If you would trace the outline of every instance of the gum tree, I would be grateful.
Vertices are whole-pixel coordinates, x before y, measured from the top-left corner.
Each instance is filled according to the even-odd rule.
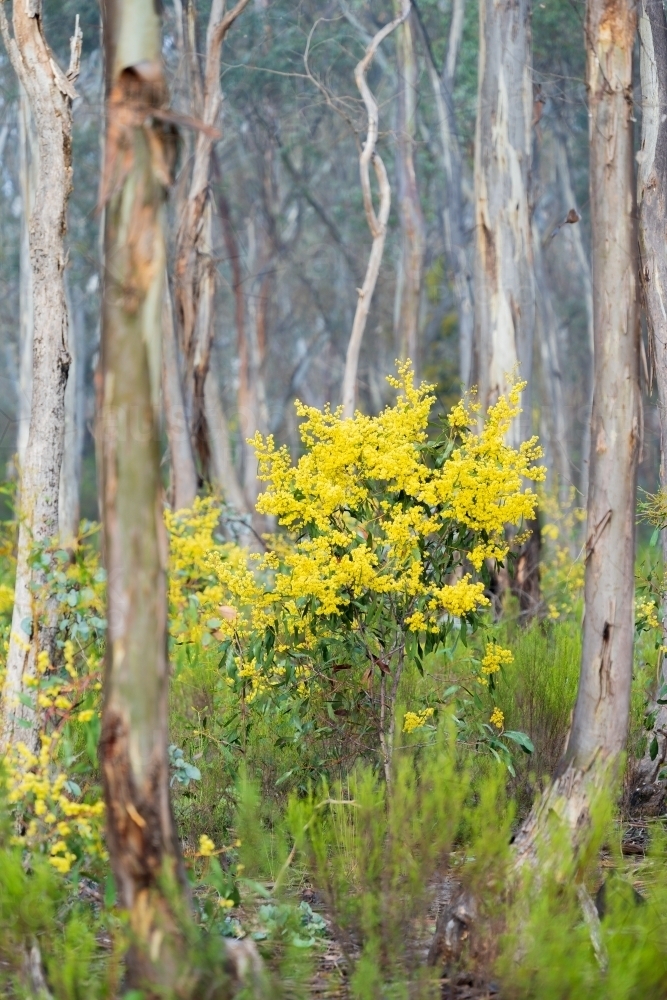
[[[533,108],[530,9],[528,0],[513,3],[482,0],[479,7],[480,43],[478,97],[475,142],[475,229],[476,233],[475,282],[475,362],[472,379],[478,383],[480,399],[485,409],[507,390],[507,378],[519,363],[523,380],[531,379],[535,302],[529,198],[529,180],[531,161],[531,127]],[[512,444],[531,437],[531,406],[527,392],[522,402],[523,413],[512,429]]]
[[[57,537],[59,526],[59,487],[64,445],[65,394],[70,364],[68,319],[64,281],[67,256],[65,245],[67,207],[72,185],[72,100],[77,96],[72,83],[78,75],[82,38],[77,24],[71,46],[71,59],[67,74],[58,66],[42,31],[41,0],[14,3],[11,31],[4,5],[0,3],[0,28],[6,48],[24,94],[34,129],[37,160],[34,197],[27,240],[30,260],[32,323],[32,389],[29,431],[21,468],[20,520],[13,616],[3,695],[2,743],[5,749],[20,739],[33,749],[38,743],[39,720],[31,701],[28,682],[35,678],[40,652],[53,660],[57,624],[55,603],[45,595],[45,559],[32,559],[31,553]]]
[[[631,0],[589,0],[586,23],[587,77],[590,129],[590,195],[592,234],[594,341],[595,367],[586,537],[585,614],[579,688],[567,745],[555,782],[538,802],[516,841],[519,859],[534,855],[536,839],[554,813],[569,826],[575,841],[585,835],[590,808],[597,790],[605,785],[624,748],[627,737],[633,660],[634,616],[635,492],[640,433],[639,410],[639,332],[636,299],[636,243],[633,134],[632,57],[637,17]]]
[[[661,447],[660,484],[663,497],[667,486],[667,321],[665,311],[665,296],[667,292],[667,262],[664,255],[665,220],[667,205],[667,22],[663,5],[644,1],[641,6],[639,23],[642,102],[642,136],[638,176],[640,271],[652,347],[652,353],[659,403]],[[654,783],[667,758],[667,706],[658,703],[655,707],[654,738],[649,740],[646,754],[638,769],[638,791],[643,799],[657,792],[659,802],[665,791]],[[663,656],[659,697],[664,702],[664,686],[667,681],[667,662]],[[663,592],[662,618],[664,631],[667,614],[667,592]],[[667,554],[667,531],[662,529],[663,559]],[[664,514],[658,522],[664,524]]]
[[[101,474],[105,557],[108,580],[108,636],[102,728],[99,751],[107,811],[107,842],[121,905],[129,911],[133,942],[128,958],[128,985],[142,989],[148,986],[160,995],[177,981],[182,948],[174,902],[179,900],[182,863],[169,798],[167,719],[168,671],[166,632],[167,610],[165,565],[167,552],[159,471],[158,412],[165,247],[164,230],[165,202],[176,155],[176,133],[168,123],[167,87],[162,64],[160,22],[153,0],[107,0],[102,4],[106,55],[106,145],[101,197],[105,205],[105,279],[102,324],[102,367],[98,433]]]

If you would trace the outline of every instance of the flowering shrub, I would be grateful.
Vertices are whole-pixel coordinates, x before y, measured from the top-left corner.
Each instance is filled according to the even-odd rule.
[[[480,624],[482,610],[490,603],[484,594],[488,560],[503,560],[509,552],[504,527],[534,516],[537,498],[524,480],[541,481],[544,470],[532,464],[542,454],[535,438],[514,449],[504,443],[510,424],[519,412],[520,383],[488,411],[481,430],[477,430],[479,407],[472,399],[455,405],[441,433],[431,441],[427,432],[434,398],[428,385],[415,386],[409,363],[399,367],[399,379],[389,379],[399,395],[396,404],[373,418],[359,414],[344,420],[340,411],[320,411],[297,403],[304,454],[294,467],[286,448],[276,448],[271,437],[254,439],[261,477],[268,486],[256,505],[259,512],[276,517],[285,532],[263,557],[214,548],[207,560],[221,587],[219,615],[209,626],[222,641],[228,677],[246,703],[270,696],[283,702],[317,700],[332,722],[345,722],[362,744],[374,731],[389,778],[397,697],[406,659],[423,671],[426,655],[441,652]]]
[[[44,853],[56,870],[65,874],[77,863],[93,865],[106,856],[103,844],[103,803],[96,779],[103,644],[106,627],[104,616],[105,579],[93,541],[97,526],[84,523],[80,543],[74,553],[38,546],[30,557],[44,568],[49,596],[55,598],[58,616],[57,663],[51,663],[46,650],[38,655],[37,676],[28,683],[28,692],[21,696],[27,707],[36,712],[41,722],[40,745],[34,752],[24,741],[11,747],[4,762],[8,802],[15,807],[21,818],[21,833],[13,839],[27,851]],[[36,595],[36,608],[40,607],[41,595]]]

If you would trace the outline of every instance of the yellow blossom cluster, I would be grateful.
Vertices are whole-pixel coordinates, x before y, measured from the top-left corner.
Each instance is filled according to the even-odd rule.
[[[215,537],[220,518],[220,503],[213,497],[197,497],[192,508],[178,511],[165,510],[165,521],[169,538],[169,575],[168,579],[170,612],[170,632],[180,642],[210,642],[210,631],[206,626],[206,621],[216,617],[216,611],[222,600],[222,588],[211,568],[209,560],[212,553],[224,553],[229,546]]]
[[[501,668],[501,664],[508,664],[512,663],[514,658],[511,650],[503,648],[495,643],[493,643],[487,647],[484,657],[483,656],[481,669],[483,674],[490,675],[497,673]]]
[[[433,398],[430,385],[415,386],[409,364],[399,365],[399,378],[389,380],[398,392],[397,402],[374,417],[356,413],[353,419],[343,419],[341,411],[319,410],[296,403],[305,452],[294,466],[287,448],[276,448],[272,438],[254,437],[261,479],[268,484],[256,507],[262,513],[274,516],[289,531],[291,542],[252,563],[228,551],[212,551],[207,560],[224,592],[224,602],[239,616],[229,615],[221,625],[220,634],[232,638],[274,625],[278,613],[290,617],[306,648],[313,619],[336,615],[365,594],[386,595],[403,613],[403,622],[410,631],[438,630],[444,617],[461,618],[488,604],[483,584],[466,575],[452,582],[439,581],[430,569],[429,545],[437,546],[441,538],[467,532],[475,541],[467,555],[475,570],[488,558],[501,558],[508,552],[503,529],[535,514],[536,494],[523,486],[525,480],[541,481],[544,472],[532,462],[542,454],[534,438],[516,450],[504,443],[511,423],[519,412],[520,382],[489,411],[481,431],[474,431],[476,405],[460,403],[449,416],[460,443],[442,464],[428,463],[424,453]]]
[[[655,601],[649,598],[640,599],[636,602],[635,615],[636,623],[646,629],[658,629],[660,625],[657,613],[657,609]]]
[[[403,728],[403,732],[408,734],[426,725],[428,721],[434,714],[434,710],[432,707],[423,710],[417,713],[413,712],[406,712],[404,717]]]
[[[26,822],[24,835],[15,837],[16,842],[31,850],[43,848],[48,851],[50,864],[62,873],[68,873],[77,856],[71,848],[75,842],[89,856],[104,857],[103,830],[104,803],[100,800],[91,802],[75,802],[67,790],[68,775],[58,767],[57,761],[60,733],[49,734],[41,733],[39,751],[34,753],[22,742],[17,743],[8,754],[6,761],[8,800],[11,805],[20,803],[23,818]]]
[[[212,857],[215,852],[215,843],[208,835],[202,834],[199,839],[199,845],[198,854],[202,857]]]
[[[34,690],[35,705],[49,730],[40,732],[40,746],[35,752],[21,740],[10,749],[5,759],[5,768],[8,803],[20,807],[25,832],[14,840],[29,850],[43,850],[48,853],[50,863],[60,872],[66,875],[79,855],[102,858],[106,855],[103,841],[104,803],[98,798],[88,801],[76,801],[71,791],[72,785],[59,760],[66,720],[75,718],[82,723],[89,722],[99,714],[97,708],[77,709],[83,698],[91,694],[97,700],[101,686],[94,654],[89,654],[84,674],[77,670],[75,644],[70,639],[64,643],[63,654],[65,677],[53,670],[47,651],[38,653],[36,676],[27,680],[27,687]]]
[[[494,707],[494,708],[489,720],[492,725],[496,727],[499,731],[503,729],[504,723],[504,714],[498,707]]]
[[[9,616],[12,610],[13,606],[14,592],[12,587],[4,583],[0,583],[0,616]]]

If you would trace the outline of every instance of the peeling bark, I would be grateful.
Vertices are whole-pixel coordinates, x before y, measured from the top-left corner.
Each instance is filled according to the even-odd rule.
[[[639,21],[640,43],[640,65],[642,96],[642,134],[638,175],[640,271],[649,329],[652,358],[658,394],[661,438],[660,482],[663,489],[667,488],[667,261],[665,257],[665,242],[667,231],[667,23],[663,6],[643,0]],[[645,755],[635,773],[637,804],[653,799],[658,807],[664,799],[667,785],[656,780],[667,759],[667,706],[654,704],[655,722]],[[663,633],[667,641],[667,590],[663,593],[662,608]],[[667,661],[663,655],[658,688],[667,682]],[[667,566],[667,530],[662,529],[661,536],[664,560]],[[657,742],[657,752],[651,761],[650,748],[654,736]]]
[[[77,22],[72,44],[72,57],[67,76],[57,65],[43,35],[41,17],[31,16],[24,3],[13,4],[13,35],[7,20],[4,5],[0,4],[0,30],[14,69],[25,93],[35,131],[38,166],[28,237],[32,282],[32,388],[29,434],[21,471],[20,520],[14,605],[3,695],[2,748],[6,748],[20,739],[34,749],[38,742],[38,716],[18,699],[31,692],[25,683],[35,677],[38,653],[44,651],[54,659],[58,608],[46,593],[44,571],[28,564],[32,547],[46,544],[57,536],[59,524],[58,509],[60,476],[64,441],[65,393],[70,363],[67,332],[68,324],[64,277],[67,256],[64,243],[67,205],[72,183],[71,153],[73,82],[79,70],[81,36]]]
[[[206,40],[206,50],[203,74],[200,68],[195,41],[195,14],[193,0],[189,0],[186,11],[185,52],[194,112],[204,126],[196,134],[190,186],[178,229],[175,270],[175,311],[179,342],[184,361],[183,369],[184,401],[193,450],[199,458],[203,471],[207,472],[209,449],[206,434],[204,387],[208,370],[213,332],[213,303],[215,284],[212,250],[212,202],[210,184],[213,145],[222,103],[220,76],[221,47],[226,34],[250,0],[241,0],[226,14],[224,0],[213,0],[210,12]],[[193,494],[186,506],[190,506],[194,499]],[[185,486],[178,492],[185,494]],[[175,479],[180,474],[176,468]]]
[[[174,321],[171,291],[165,278],[164,298],[162,314],[163,334],[163,381],[162,386],[163,404],[170,457],[171,480],[169,497],[172,508],[178,510],[191,507],[198,490],[198,476],[183,396],[183,388],[179,360],[179,349]]]
[[[586,535],[585,612],[579,688],[567,747],[554,783],[538,801],[516,840],[518,861],[537,859],[536,843],[546,832],[552,814],[559,815],[571,833],[574,850],[586,842],[591,806],[599,790],[607,789],[627,737],[633,658],[634,541],[636,472],[639,447],[639,330],[636,303],[636,243],[633,153],[632,51],[637,18],[631,0],[589,0],[586,27],[588,92],[590,123],[590,187],[593,253],[595,361],[590,484]]]
[[[101,393],[98,428],[100,451],[105,560],[108,582],[108,631],[102,728],[99,751],[107,812],[107,842],[121,905],[129,911],[132,941],[127,963],[129,987],[147,990],[152,998],[174,987],[184,955],[178,920],[178,880],[186,891],[179,846],[170,806],[168,762],[168,685],[166,576],[167,542],[163,519],[159,464],[158,415],[161,362],[163,292],[166,258],[164,236],[165,200],[176,156],[176,133],[159,115],[168,100],[161,58],[160,22],[152,0],[108,0],[103,8],[107,58],[106,151],[102,191],[105,214],[105,271],[101,355]]]
[[[523,412],[510,431],[511,443],[515,446],[531,436],[532,422],[530,388],[535,311],[532,238],[528,197],[532,148],[531,129],[533,106],[530,13],[529,1],[481,0],[478,105],[475,144],[475,213],[476,235],[475,281],[475,325],[476,375],[480,401],[484,410],[508,389],[508,378],[520,365],[520,377],[529,382],[522,399]]]

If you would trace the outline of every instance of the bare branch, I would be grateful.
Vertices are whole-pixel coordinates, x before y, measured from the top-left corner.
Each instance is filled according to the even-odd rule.
[[[401,13],[374,36],[367,48],[364,56],[355,69],[355,80],[367,110],[368,118],[367,137],[360,156],[360,174],[366,217],[373,239],[371,252],[364,282],[360,292],[347,351],[343,383],[343,415],[346,419],[354,416],[358,362],[363,335],[382,258],[391,202],[391,191],[385,166],[376,149],[378,133],[378,105],[367,83],[366,74],[380,43],[408,17],[411,7],[410,0],[403,0]],[[369,168],[372,161],[379,189],[380,202],[377,216],[373,204]]]
[[[378,105],[367,83],[366,75],[377,50],[382,41],[407,19],[411,8],[410,0],[404,0],[401,13],[375,35],[368,46],[365,55],[355,68],[355,80],[367,110],[368,118],[368,131],[360,159],[360,169],[364,206],[369,227],[374,238],[379,235],[379,220],[375,214],[372,198],[369,169],[371,161],[374,157],[378,133]]]

